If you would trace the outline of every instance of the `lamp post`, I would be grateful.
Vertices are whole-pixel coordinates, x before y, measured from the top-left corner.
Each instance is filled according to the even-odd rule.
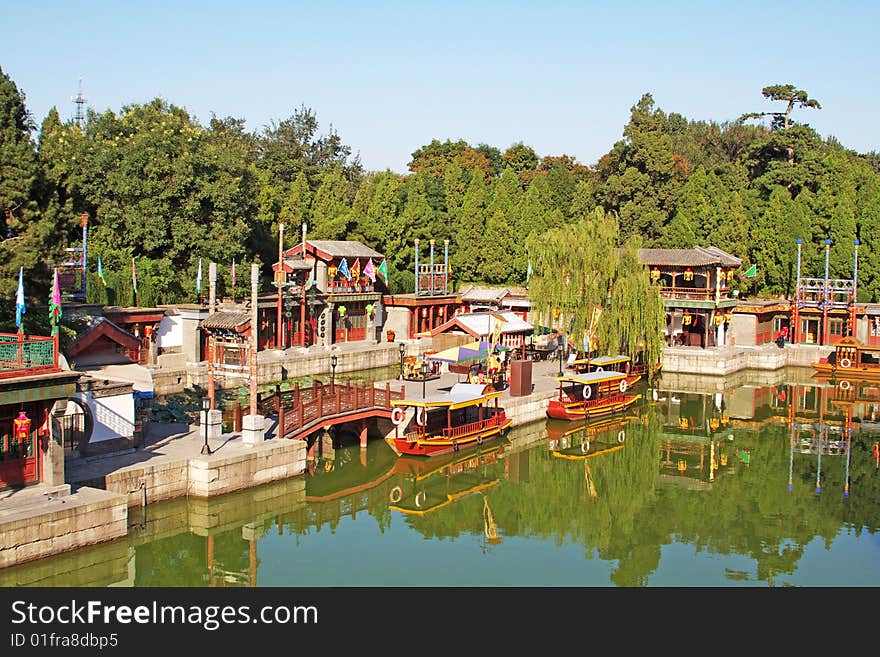
[[[558,347],[559,355],[559,376],[561,377],[563,374],[562,366],[563,360],[564,335],[560,332],[557,338]]]
[[[203,413],[204,439],[204,443],[200,453],[203,455],[208,454],[212,454],[213,452],[208,443],[208,418],[211,405],[211,400],[207,395],[202,398],[201,404]]]
[[[338,363],[338,359],[336,355],[331,355],[331,385],[335,384],[335,369]]]
[[[427,398],[426,397],[426,380],[429,370],[429,365],[427,360],[423,360],[421,364],[421,370],[423,386],[423,399]]]
[[[399,361],[399,379],[403,381],[403,367],[405,348],[405,344],[401,342],[398,347],[399,351],[400,360]]]

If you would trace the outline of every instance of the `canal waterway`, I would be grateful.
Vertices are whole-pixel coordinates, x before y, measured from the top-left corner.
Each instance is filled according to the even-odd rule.
[[[130,508],[128,538],[0,571],[0,586],[258,587],[419,586],[741,587],[745,586],[880,587],[880,467],[875,446],[880,438],[880,388],[869,386],[840,387],[808,383],[767,385],[745,381],[716,392],[672,388],[662,382],[644,389],[639,405],[627,415],[581,425],[549,420],[515,428],[502,440],[449,458],[399,459],[383,441],[371,439],[365,449],[342,442],[316,460],[307,475],[212,500],[181,500]]]

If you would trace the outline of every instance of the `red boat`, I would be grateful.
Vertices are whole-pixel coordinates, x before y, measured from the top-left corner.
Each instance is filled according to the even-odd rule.
[[[479,445],[504,433],[511,427],[512,421],[497,404],[502,393],[489,384],[455,383],[447,393],[440,393],[421,399],[392,400],[392,421],[395,426],[394,436],[385,439],[398,455],[432,456],[454,452],[472,445]]]
[[[555,378],[559,383],[558,396],[548,402],[547,415],[551,418],[569,420],[583,420],[619,412],[633,405],[641,396],[640,394],[627,394],[628,387],[626,373],[601,371],[578,375],[567,375]]]

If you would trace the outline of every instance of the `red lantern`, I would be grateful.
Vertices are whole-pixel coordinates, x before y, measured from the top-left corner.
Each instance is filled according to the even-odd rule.
[[[20,411],[18,418],[15,419],[13,423],[14,427],[13,434],[15,440],[21,443],[28,440],[30,432],[31,420],[29,419],[24,411]]]

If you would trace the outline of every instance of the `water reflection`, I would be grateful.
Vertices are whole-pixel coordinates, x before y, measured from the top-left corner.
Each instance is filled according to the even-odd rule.
[[[874,451],[880,429],[876,422],[880,391],[868,384],[841,386],[803,382],[750,385],[747,381],[708,392],[660,383],[628,414],[585,423],[547,421],[511,430],[506,439],[470,452],[425,459],[398,458],[382,440],[371,440],[366,448],[338,442],[305,476],[213,500],[177,501],[131,510],[129,539],[0,571],[0,586],[325,586],[352,585],[741,586],[745,585],[880,586],[877,532],[880,522],[880,463]]]

